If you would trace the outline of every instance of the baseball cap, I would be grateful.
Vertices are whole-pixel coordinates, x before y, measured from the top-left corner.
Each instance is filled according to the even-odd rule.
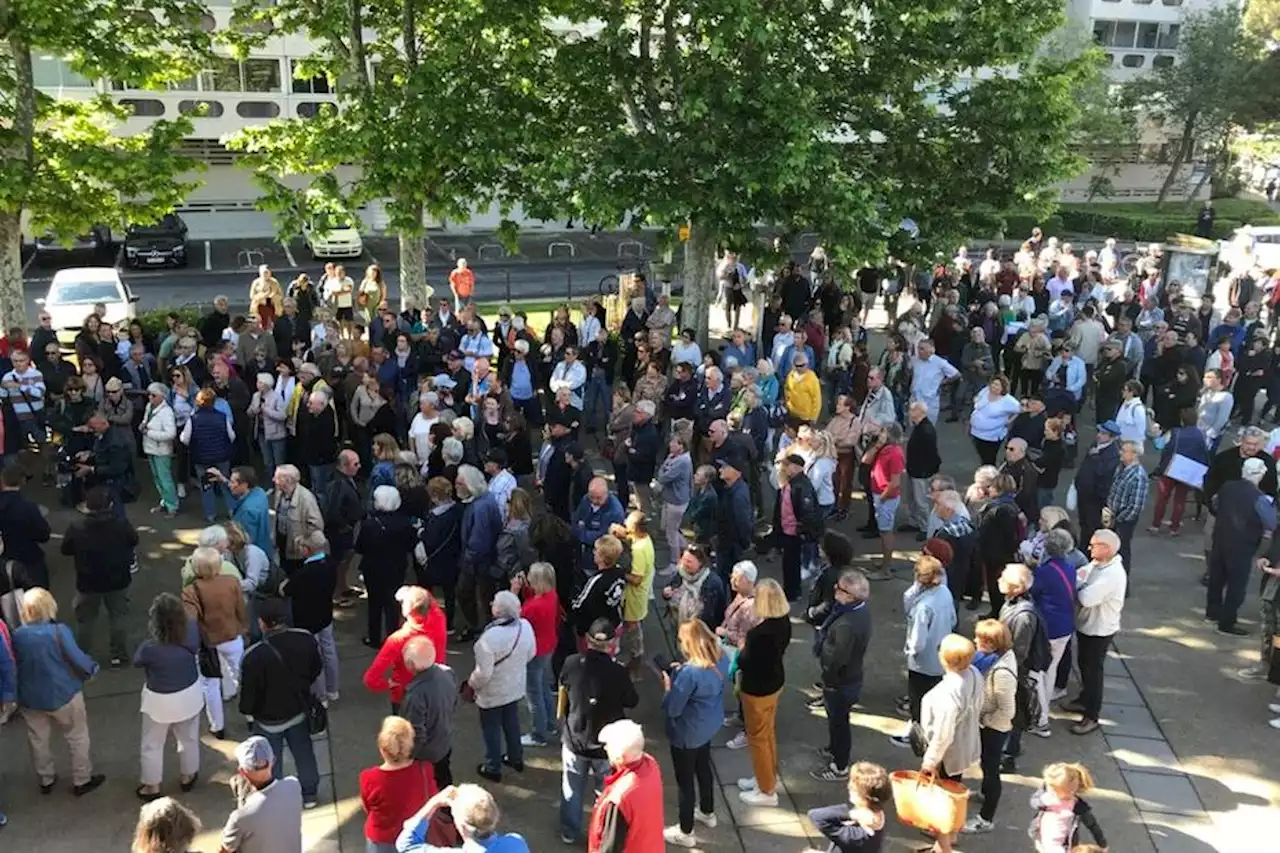
[[[614,638],[616,630],[616,626],[612,620],[606,617],[600,617],[593,621],[589,628],[585,638],[589,643],[600,644],[605,644],[611,642]]]
[[[1119,436],[1121,433],[1121,428],[1113,418],[1098,425],[1098,432],[1105,432],[1113,436]]]
[[[434,387],[438,388],[451,389],[455,388],[458,383],[447,374],[437,374],[432,380]]]
[[[265,769],[273,763],[275,757],[271,745],[264,736],[252,736],[238,745],[235,750],[235,754],[238,766],[242,771],[251,772]]]

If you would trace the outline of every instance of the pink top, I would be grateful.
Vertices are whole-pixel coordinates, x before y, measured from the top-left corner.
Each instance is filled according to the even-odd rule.
[[[796,516],[792,504],[790,484],[785,484],[780,491],[781,501],[780,508],[781,524],[783,531],[786,535],[797,535],[798,527]]]
[[[1066,853],[1069,841],[1068,834],[1074,821],[1074,800],[1043,805],[1039,823],[1038,849],[1043,853]]]

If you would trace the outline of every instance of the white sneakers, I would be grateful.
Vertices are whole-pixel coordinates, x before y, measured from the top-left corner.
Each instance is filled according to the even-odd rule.
[[[695,820],[703,824],[709,828],[716,828],[718,821],[715,812],[705,813],[695,809]]]
[[[1269,721],[1268,725],[1274,729],[1280,730],[1280,718],[1276,718]]]
[[[689,848],[693,848],[697,846],[699,842],[696,836],[692,833],[684,833],[677,824],[664,829],[663,834],[664,841],[668,844],[679,847]]]
[[[758,787],[758,783],[754,777],[742,777],[737,780],[737,787],[741,792],[756,790]]]
[[[767,794],[756,789],[748,791],[739,791],[739,799],[748,805],[759,806],[776,807],[780,801],[776,792]]]
[[[980,816],[975,816],[966,822],[962,829],[960,830],[962,834],[981,834],[991,832],[994,828],[994,823],[985,819]]]
[[[739,750],[744,749],[749,745],[745,731],[741,731],[726,743],[728,749],[735,750]]]

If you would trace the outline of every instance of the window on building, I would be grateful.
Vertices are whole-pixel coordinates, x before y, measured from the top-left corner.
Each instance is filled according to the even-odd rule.
[[[206,13],[201,16],[200,27],[204,32],[212,32],[217,26],[215,18],[211,15]]]
[[[1103,46],[1110,46],[1113,44],[1115,28],[1115,22],[1108,20],[1095,20],[1093,26],[1094,39],[1097,44]]]
[[[1122,66],[1130,68],[1141,68],[1145,63],[1145,56],[1141,54],[1126,54],[1122,60]]]
[[[1117,21],[1115,24],[1115,32],[1112,47],[1130,48],[1134,46],[1137,30],[1137,21]]]
[[[224,114],[224,107],[221,102],[208,100],[184,100],[179,103],[178,108],[179,113],[183,115],[192,115],[198,118],[218,118]]]
[[[1135,5],[1148,5],[1152,4],[1153,0],[1133,0]]]
[[[61,87],[80,88],[93,88],[93,84],[90,80],[75,72],[66,61],[60,58],[46,55],[33,57],[33,78],[36,88],[57,88]]]
[[[199,73],[199,90],[204,91],[233,92],[241,92],[240,66],[239,62],[229,57],[213,56],[207,62],[205,69]]]
[[[281,92],[280,63],[277,59],[251,59],[243,60],[242,66],[245,92]]]
[[[1183,0],[1162,0],[1163,6],[1174,7],[1179,7],[1183,5]]]
[[[296,107],[296,113],[299,117],[307,119],[313,118],[320,114],[327,109],[337,110],[336,104],[328,102],[308,102],[299,102]]]
[[[1172,50],[1177,49],[1180,35],[1180,24],[1161,24],[1160,29],[1157,46],[1159,49]]]
[[[333,89],[326,75],[319,75],[312,77],[298,77],[298,63],[290,61],[291,91],[296,94],[333,94]]]
[[[162,101],[151,99],[121,99],[118,104],[132,110],[133,115],[141,117],[163,117],[165,113],[165,106]]]
[[[1159,31],[1159,24],[1155,23],[1140,23],[1138,26],[1136,47],[1143,49],[1155,49],[1157,46]]]
[[[268,119],[277,117],[281,110],[277,103],[269,101],[244,101],[236,105],[236,110],[238,115],[243,118]]]
[[[1175,57],[1173,55],[1166,54],[1153,57],[1153,68],[1163,68],[1172,66],[1175,61]]]
[[[1108,66],[1114,65],[1115,61],[1115,54],[1109,52],[1104,54],[1106,62]]]

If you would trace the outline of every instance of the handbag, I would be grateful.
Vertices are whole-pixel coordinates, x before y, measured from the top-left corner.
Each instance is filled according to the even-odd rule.
[[[328,720],[327,709],[310,691],[310,685],[303,685],[302,695],[304,707],[304,712],[308,726],[309,734],[316,735],[325,732],[328,727]],[[288,667],[279,651],[264,637],[262,642],[275,656],[284,668],[288,671]]]
[[[470,683],[469,679],[465,679],[459,684],[458,691],[458,695],[463,701],[473,704],[476,702],[476,692],[474,687]],[[511,649],[494,663],[493,668],[495,669],[512,656],[518,647],[522,637],[523,625],[522,621],[518,626],[517,635]]]
[[[1175,451],[1165,472],[1166,477],[1195,489],[1203,488],[1205,477],[1209,467]]]
[[[206,643],[203,638],[203,631],[200,631],[201,638],[197,656],[200,675],[206,678],[222,678],[221,663],[216,648]],[[205,610],[197,582],[193,582],[192,587],[195,593],[201,614],[203,614]]]

